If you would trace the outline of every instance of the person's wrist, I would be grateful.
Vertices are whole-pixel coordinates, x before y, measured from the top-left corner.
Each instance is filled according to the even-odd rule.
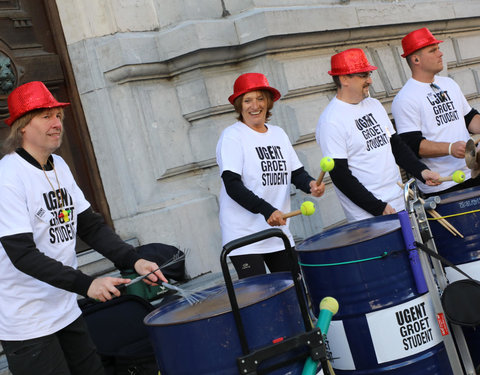
[[[452,155],[451,152],[452,144],[454,143],[450,143],[448,149],[448,155]]]

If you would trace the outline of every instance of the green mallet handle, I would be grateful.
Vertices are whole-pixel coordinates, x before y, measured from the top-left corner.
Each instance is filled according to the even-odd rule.
[[[338,302],[334,298],[330,297],[325,297],[320,303],[320,311],[318,319],[316,325],[321,331],[323,336],[326,337],[331,320],[334,314],[338,313]],[[303,368],[302,375],[315,375],[317,372],[318,364],[310,357],[308,357]],[[333,369],[329,369],[330,374],[334,375]]]

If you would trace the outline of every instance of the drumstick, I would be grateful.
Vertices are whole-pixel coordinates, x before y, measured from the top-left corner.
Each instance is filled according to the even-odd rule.
[[[449,181],[453,181],[457,183],[460,183],[465,181],[465,175],[463,171],[459,170],[457,170],[450,176],[441,177],[437,180],[441,182]]]
[[[306,201],[304,202],[303,202],[300,209],[284,214],[283,217],[284,219],[302,214],[303,215],[308,216],[312,215],[315,211],[315,207],[312,201]]]
[[[335,164],[333,159],[330,157],[323,157],[320,162],[320,166],[322,170],[319,175],[319,176],[316,181],[317,186],[320,185],[324,177],[326,172],[330,172],[333,169]]]
[[[450,224],[447,220],[442,218],[443,219],[437,219],[438,222],[446,229],[455,236],[456,236],[456,234],[452,228],[450,228]],[[433,210],[427,210],[427,212],[429,212],[432,217],[437,217],[437,218],[441,215],[438,212],[432,209]],[[419,196],[419,200],[422,205],[426,202],[420,197]],[[412,198],[413,192],[410,188],[409,190],[409,194]],[[402,188],[404,188],[403,184],[399,182],[396,183]]]
[[[461,237],[462,238],[464,238],[464,236],[448,221],[444,218],[442,218],[440,214],[435,210],[428,210],[428,211],[432,217],[436,218],[439,223],[443,225],[444,223],[447,230],[448,228],[449,230],[449,231],[453,232],[454,235],[457,235]]]
[[[432,209],[426,211],[434,218],[436,218],[440,225],[441,225],[446,229],[452,234],[455,236],[458,234],[461,238],[464,238],[464,236],[449,222],[444,218],[441,218],[441,216],[436,210]],[[422,205],[426,202],[420,197],[419,196],[419,200]],[[404,186],[401,182],[397,182],[397,183],[403,190]],[[413,190],[412,192],[410,188],[409,191],[409,195],[413,197]]]

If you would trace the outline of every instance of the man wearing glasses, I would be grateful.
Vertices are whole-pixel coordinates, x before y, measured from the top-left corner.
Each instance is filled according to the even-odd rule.
[[[316,137],[324,155],[332,157],[336,164],[330,175],[348,221],[355,221],[374,216],[392,214],[405,208],[402,189],[396,183],[402,180],[396,162],[413,175],[429,185],[438,185],[439,174],[431,171],[415,157],[413,153],[395,132],[387,113],[379,101],[369,96],[369,87],[372,83],[371,72],[378,68],[369,64],[363,49],[353,48],[331,56],[331,69],[328,73],[332,76],[337,88],[336,95],[322,113],[317,124]]]
[[[466,181],[458,185],[452,181],[446,182],[439,186],[428,186],[419,182],[419,189],[427,195],[431,195],[449,192],[473,186],[480,185],[480,178],[471,179],[471,172],[465,163],[465,150],[466,142],[470,137],[469,133],[480,133],[480,116],[478,112],[470,107],[458,84],[450,78],[436,75],[443,69],[442,53],[438,46],[442,41],[436,39],[426,27],[411,32],[402,39],[403,55],[413,74],[396,96],[392,104],[392,112],[398,132],[402,138],[429,168],[438,172],[443,176],[448,176],[457,170],[461,170],[465,173]]]

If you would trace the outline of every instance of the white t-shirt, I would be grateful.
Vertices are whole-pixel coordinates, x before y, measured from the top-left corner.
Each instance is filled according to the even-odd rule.
[[[290,198],[291,172],[302,167],[287,135],[280,127],[267,124],[268,130],[264,133],[257,132],[241,122],[237,122],[224,130],[219,139],[216,150],[217,162],[219,166],[220,175],[226,170],[239,174],[245,187],[277,209],[285,213],[290,212]],[[272,228],[261,214],[255,214],[245,209],[228,196],[222,180],[220,196],[220,223],[222,231],[222,241],[223,245],[235,239],[267,229]],[[274,237],[232,251],[229,255],[239,255],[257,253],[268,253],[283,250],[285,247],[281,239]],[[295,243],[287,225],[280,227],[289,238],[293,247]]]
[[[442,97],[438,90],[433,90],[429,83],[424,83],[411,78],[406,83],[393,100],[392,107],[392,113],[395,120],[395,124],[399,134],[416,131],[421,131],[423,136],[428,140],[439,142],[446,142],[467,141],[470,137],[463,117],[470,112],[471,108],[456,82],[447,77],[435,76],[435,83],[446,95],[442,102]],[[466,165],[464,160],[449,155],[441,157],[420,159],[433,171],[437,171],[441,176],[450,176],[457,170],[462,170],[468,180],[471,175],[471,171]],[[446,190],[457,183],[448,181],[436,186],[428,186],[418,181],[419,189],[426,193]]]
[[[397,211],[404,210],[405,208],[402,190],[396,183],[402,180],[391,149],[390,138],[395,131],[389,118],[381,103],[377,100],[372,98],[366,98],[357,104],[349,104],[334,97],[320,116],[316,130],[316,139],[320,146],[324,156],[341,159],[347,159],[349,168],[353,176],[357,178],[361,184],[377,198],[389,204]],[[372,215],[355,204],[337,188],[335,188],[348,221],[354,221],[372,217]]]
[[[77,260],[75,251],[77,215],[85,210],[90,206],[75,181],[67,165],[61,157],[53,155],[54,163],[61,189],[67,197],[63,208],[71,210],[69,223],[57,218],[60,210],[57,198],[43,171],[32,165],[16,153],[6,155],[0,162],[0,237],[24,233],[33,233],[33,238],[39,250],[49,257],[57,260],[70,267],[77,268]],[[4,249],[0,243],[0,340],[25,340],[40,337],[54,333],[65,327],[79,317],[81,312],[77,304],[77,295],[73,293],[51,286],[20,271],[13,266]],[[56,178],[53,170],[46,172],[54,188],[58,189]]]

